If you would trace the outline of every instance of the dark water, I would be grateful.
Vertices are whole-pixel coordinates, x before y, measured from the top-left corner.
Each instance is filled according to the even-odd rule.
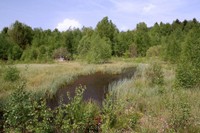
[[[99,72],[89,75],[83,75],[78,77],[75,81],[70,84],[69,84],[64,87],[59,89],[53,97],[53,98],[47,100],[47,103],[49,107],[54,108],[58,106],[62,98],[63,103],[68,103],[69,101],[69,99],[67,97],[67,92],[69,92],[69,93],[72,98],[75,94],[75,89],[81,85],[86,87],[86,90],[84,91],[83,98],[85,101],[90,100],[92,100],[96,102],[100,105],[102,104],[103,99],[104,99],[106,94],[108,91],[108,86],[113,82],[117,82],[115,81],[121,80],[125,78],[131,78],[134,74],[135,70],[136,69],[132,67],[130,68],[124,69],[121,74],[111,74]]]

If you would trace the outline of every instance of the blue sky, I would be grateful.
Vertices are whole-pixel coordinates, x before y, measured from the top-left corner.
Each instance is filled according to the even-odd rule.
[[[94,28],[96,25],[103,17],[108,16],[113,22],[121,30],[134,29],[137,23],[141,22],[145,22],[148,26],[152,26],[156,22],[171,22],[177,18],[182,21],[185,19],[190,20],[195,18],[200,21],[200,0],[0,0],[0,30],[6,26],[10,26],[16,19],[34,28],[39,27],[46,29],[52,29],[58,28],[60,31],[68,29],[70,26],[75,27],[90,26]]]

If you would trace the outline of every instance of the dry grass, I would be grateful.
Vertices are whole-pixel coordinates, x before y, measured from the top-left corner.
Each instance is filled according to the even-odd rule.
[[[129,113],[139,112],[143,114],[141,119],[140,119],[138,127],[135,131],[142,132],[168,132],[173,131],[172,126],[173,121],[180,120],[184,121],[184,120],[188,121],[188,126],[186,132],[193,132],[200,131],[200,116],[199,111],[200,113],[200,102],[199,98],[200,96],[200,92],[198,88],[188,89],[183,89],[174,87],[175,75],[175,70],[174,66],[172,66],[165,64],[161,64],[163,69],[164,75],[164,82],[165,82],[163,86],[149,86],[147,80],[148,80],[145,75],[145,70],[147,72],[148,64],[139,64],[137,70],[135,77],[130,80],[123,80],[110,86],[110,90],[114,93],[116,98],[119,102],[124,104],[125,108],[133,108],[133,111]],[[178,127],[177,131],[181,132],[186,127]],[[189,105],[189,107],[184,107],[185,103]],[[187,112],[191,116],[187,119]]]
[[[133,60],[135,59],[113,59],[112,62],[104,64],[88,64],[81,62],[68,62],[49,64],[20,64],[16,65],[21,72],[22,77],[27,80],[27,85],[26,89],[30,91],[40,93],[38,92],[44,93],[47,91],[51,93],[51,94],[55,93],[58,88],[72,81],[80,75],[85,75],[94,73],[100,71],[107,73],[119,73],[125,68],[131,67],[137,65],[137,71],[135,75],[132,79],[125,79],[121,81],[111,84],[109,87],[111,93],[114,92],[116,98],[118,103],[115,111],[121,113],[117,113],[117,123],[118,129],[112,129],[115,133],[123,124],[123,132],[130,132],[134,131],[141,132],[158,132],[162,133],[167,132],[174,132],[172,122],[176,122],[176,120],[182,119],[187,121],[190,127],[186,129],[184,126],[179,128],[181,129],[175,132],[191,132],[200,132],[200,99],[199,101],[200,93],[199,88],[187,89],[176,88],[174,85],[175,77],[175,66],[168,64],[157,59],[151,59],[147,60],[141,59]],[[157,62],[161,64],[164,75],[164,86],[151,86],[148,84],[148,80],[145,74],[151,62]],[[12,87],[18,85],[18,82],[14,83],[9,83],[4,81],[0,78],[1,89],[0,97],[7,95],[12,91]],[[129,121],[131,114],[134,114],[135,112],[141,114],[141,117],[135,129],[129,129],[129,123],[125,121]],[[185,103],[189,105],[189,107],[184,107]],[[189,111],[189,118],[187,118],[187,114]]]
[[[98,71],[104,72],[107,73],[119,73],[125,68],[133,66],[134,64],[130,62],[118,61],[113,61],[109,63],[101,64],[88,64],[83,62],[73,61],[71,62],[59,62],[51,64],[17,64],[16,66],[20,71],[21,76],[26,82],[26,88],[28,91],[35,92],[42,95],[47,91],[51,94],[55,93],[57,89],[71,82],[77,77],[80,75],[86,75],[94,73]],[[20,84],[17,82],[12,82],[14,83],[9,82],[5,82],[2,77],[0,77],[0,81],[1,85],[0,90],[0,98],[9,95],[11,91],[12,92],[13,88],[17,88],[15,87]],[[19,83],[22,80],[20,79]]]

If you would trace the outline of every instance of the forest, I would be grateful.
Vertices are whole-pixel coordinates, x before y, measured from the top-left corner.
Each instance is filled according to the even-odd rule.
[[[7,132],[59,132],[136,132],[200,132],[200,118],[199,114],[200,108],[200,49],[200,22],[195,19],[181,21],[177,19],[170,23],[156,22],[152,27],[148,27],[144,21],[137,24],[135,29],[126,31],[120,31],[114,23],[108,17],[104,17],[101,21],[98,22],[95,28],[90,27],[72,28],[61,32],[57,29],[51,30],[44,30],[41,28],[33,28],[23,23],[16,21],[8,27],[4,27],[0,33],[0,82],[2,85],[0,92],[0,112],[2,116],[0,119],[0,131]],[[39,86],[44,90],[43,94],[36,93],[37,97],[30,91],[37,87],[39,80],[50,83],[56,79],[60,78],[58,83],[56,83],[54,92],[61,86],[66,78],[64,74],[68,75],[68,71],[72,71],[79,75],[101,70],[111,68],[122,69],[131,64],[137,67],[133,80],[124,80],[111,87],[116,89],[111,90],[103,103],[103,107],[100,107],[93,102],[85,103],[82,99],[82,95],[84,91],[84,87],[78,87],[76,91],[76,95],[69,104],[60,106],[56,109],[52,110],[47,106],[45,98],[47,94],[49,85]],[[35,70],[34,65],[50,65],[45,67],[48,71],[46,76],[51,75],[47,79],[43,81],[41,77],[36,77],[34,82],[28,82],[34,80],[26,77],[34,78],[31,74],[46,74],[38,68]],[[59,66],[58,60],[63,58],[66,66]],[[27,68],[24,64],[31,64]],[[82,64],[77,65],[77,61]],[[119,64],[125,64],[121,67]],[[50,73],[54,73],[53,77]]]

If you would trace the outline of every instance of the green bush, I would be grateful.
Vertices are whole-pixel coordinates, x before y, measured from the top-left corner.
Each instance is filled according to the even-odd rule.
[[[31,116],[33,110],[32,105],[30,98],[30,93],[28,93],[25,91],[24,90],[24,85],[22,85],[14,91],[12,95],[11,95],[7,104],[6,104],[4,116],[5,122],[4,127],[5,131],[10,132],[14,131],[16,132],[20,132],[24,133],[25,132],[29,130],[27,128],[30,123],[30,122],[32,119],[33,118],[32,115]]]
[[[190,64],[186,63],[182,63],[178,65],[176,72],[176,83],[180,86],[184,88],[191,88],[197,85],[198,83],[198,78],[200,73]]]
[[[52,121],[53,115],[53,111],[47,106],[46,99],[41,99],[39,100],[33,100],[32,103],[32,111],[30,112],[29,113],[30,116],[32,116],[32,120],[31,118],[29,124],[27,127],[28,130],[32,132],[38,133],[49,132],[53,132],[53,119]]]
[[[147,68],[146,73],[146,77],[150,84],[151,85],[163,85],[164,83],[164,75],[162,69],[162,68],[159,64],[155,63],[152,64]]]
[[[4,79],[5,81],[9,81],[13,82],[19,79],[20,77],[20,71],[14,66],[8,66],[5,70],[3,74]]]
[[[148,57],[160,56],[161,54],[161,49],[162,51],[161,45],[159,45],[151,47],[147,50],[146,55]]]
[[[56,49],[53,51],[53,55],[52,55],[54,59],[58,59],[62,57],[63,58],[66,60],[70,60],[71,58],[70,54],[66,48],[61,47],[57,49]]]
[[[60,132],[64,133],[73,132],[98,132],[100,127],[99,128],[99,123],[101,120],[99,107],[93,102],[84,103],[83,99],[83,95],[84,89],[80,87],[76,89],[76,94],[73,98],[69,97],[71,102],[67,104],[62,104],[54,110],[52,110],[48,107],[45,99],[35,100],[31,94],[24,90],[24,85],[22,85],[13,92],[9,100],[4,109],[5,112],[3,117],[5,121],[4,126],[4,130],[7,132],[13,132],[11,131],[20,132],[33,132],[37,133],[46,132]]]
[[[129,52],[128,50],[129,56],[130,57],[137,57],[137,48],[136,44],[132,43],[134,44],[131,44],[129,47]]]
[[[114,95],[116,94],[109,94],[111,95],[107,95],[107,96],[103,103],[102,118],[102,123],[101,127],[103,132],[108,132],[108,130],[112,129],[115,125],[117,121],[117,116],[115,112],[116,111],[116,107],[114,101]]]
[[[70,102],[70,103],[66,105],[63,104],[58,107],[55,112],[55,118],[54,122],[55,132],[61,132],[65,133],[72,132],[93,132],[98,130],[98,124],[96,120],[95,119],[98,115],[99,117],[99,109],[96,104],[91,102],[87,103],[84,103],[83,100],[83,94],[84,90],[82,87],[78,87],[76,90],[76,94],[74,98],[70,98],[69,96]]]
[[[79,53],[79,57],[84,60],[85,60],[89,63],[103,63],[107,61],[107,60],[111,58],[111,54],[112,54],[110,41],[105,38],[102,38],[98,35],[94,34],[91,36],[84,36],[79,43],[78,51]]]
[[[10,49],[8,51],[8,59],[11,60],[19,60],[21,58],[23,51],[18,45],[13,44],[12,48],[11,46]]]
[[[139,120],[141,117],[139,113],[133,113],[131,116],[130,123],[130,127],[133,129],[135,129],[136,125],[137,125]]]
[[[189,131],[192,124],[191,105],[190,107],[190,104],[188,102],[188,98],[184,96],[181,96],[178,100],[177,102],[177,99],[172,99],[174,100],[171,104],[170,106],[169,104],[170,112],[170,117],[168,121],[169,121],[169,125],[171,129],[172,129],[176,132],[182,132],[186,131],[187,132],[191,132]]]
[[[200,33],[200,29],[199,27],[193,29],[189,32],[184,44],[183,43],[183,48],[181,56],[181,60],[177,68],[176,75],[176,79],[179,86],[186,88],[190,88],[195,87],[200,85],[200,44],[200,36],[199,31]]]

